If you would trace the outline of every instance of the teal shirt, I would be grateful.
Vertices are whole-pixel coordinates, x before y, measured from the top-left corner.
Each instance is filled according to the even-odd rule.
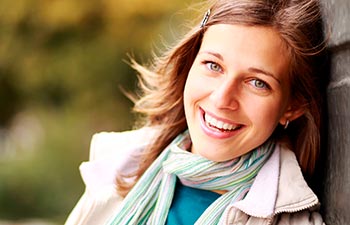
[[[197,189],[189,187],[183,185],[178,181],[176,185],[174,196],[167,218],[166,225],[193,225],[196,221],[208,207],[212,203],[221,196],[214,192],[210,191]]]

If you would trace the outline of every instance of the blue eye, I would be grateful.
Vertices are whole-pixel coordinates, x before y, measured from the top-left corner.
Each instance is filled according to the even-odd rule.
[[[207,67],[211,70],[215,72],[222,72],[222,69],[220,65],[214,62],[206,62]]]
[[[264,81],[257,79],[252,79],[250,82],[253,86],[259,89],[270,89],[270,88]]]

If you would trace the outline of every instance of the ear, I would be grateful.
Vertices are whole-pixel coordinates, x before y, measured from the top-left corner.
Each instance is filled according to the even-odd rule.
[[[298,118],[304,114],[305,112],[305,108],[303,107],[299,107],[295,108],[291,106],[289,106],[286,111],[282,116],[279,121],[280,124],[284,126],[287,122],[288,121],[290,122]]]

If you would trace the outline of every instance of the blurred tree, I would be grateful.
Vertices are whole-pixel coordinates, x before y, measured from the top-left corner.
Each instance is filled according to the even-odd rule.
[[[133,117],[130,113],[131,103],[120,91],[120,86],[131,91],[135,86],[136,75],[123,60],[127,59],[127,54],[136,55],[137,60],[147,61],[153,46],[162,47],[161,44],[153,44],[161,41],[160,35],[170,43],[177,38],[183,27],[177,22],[192,14],[180,10],[192,4],[181,0],[166,1],[154,0],[2,0],[0,4],[0,218],[9,219],[24,219],[34,217],[47,218],[62,223],[82,193],[84,188],[78,172],[79,163],[88,158],[89,141],[93,133],[103,130],[120,130],[129,129],[132,125]]]
[[[21,100],[20,93],[17,89],[16,84],[15,84],[10,71],[5,71],[0,68],[0,122],[0,128],[8,126],[10,124],[8,124],[13,115],[19,110],[21,104]]]

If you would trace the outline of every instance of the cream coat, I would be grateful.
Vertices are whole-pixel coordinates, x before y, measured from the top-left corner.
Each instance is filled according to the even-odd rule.
[[[299,166],[295,157],[294,153],[287,149],[278,147],[271,157],[259,172],[247,196],[242,200],[230,206],[230,212],[224,224],[255,225],[265,224],[280,225],[320,225],[324,224],[320,215],[315,211],[319,204],[317,197],[307,185],[303,177]],[[86,186],[85,192],[67,219],[65,225],[104,225],[115,213],[122,199],[116,192],[115,183],[116,174],[121,171],[129,171],[137,168],[137,163],[132,154],[143,149],[152,136],[153,131],[147,127],[140,130],[117,133],[101,133],[94,135],[91,143],[90,156],[90,160],[81,164],[80,169],[82,177]]]

